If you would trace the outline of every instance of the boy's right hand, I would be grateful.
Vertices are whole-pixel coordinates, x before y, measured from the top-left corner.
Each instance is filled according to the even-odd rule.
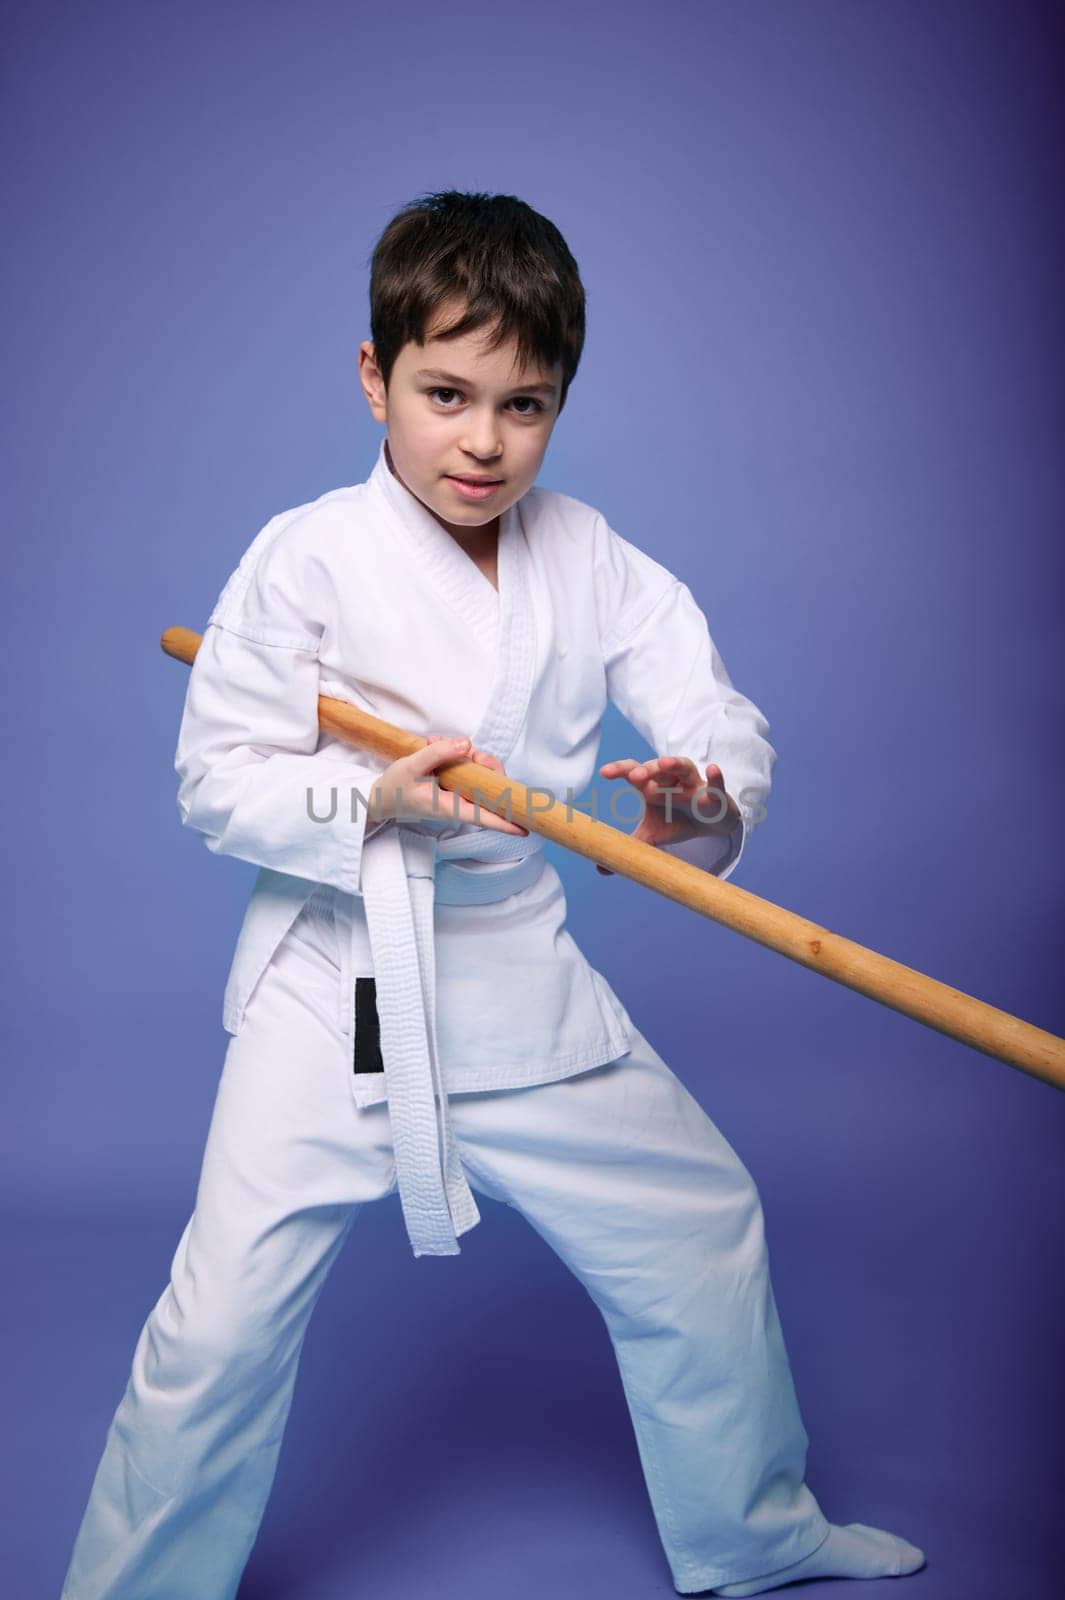
[[[469,740],[429,734],[426,746],[409,756],[398,759],[382,772],[371,789],[368,801],[367,837],[387,820],[415,821],[423,819],[450,824],[466,823],[522,836],[528,835],[527,829],[452,791],[442,789],[431,775],[447,762],[471,760],[505,777],[504,767],[497,757],[483,751],[471,750]]]

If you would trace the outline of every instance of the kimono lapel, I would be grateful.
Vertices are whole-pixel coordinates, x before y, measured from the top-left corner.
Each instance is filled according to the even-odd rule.
[[[391,473],[386,454],[386,440],[382,440],[378,458],[369,480],[383,500],[412,559],[452,609],[469,625],[475,643],[496,666],[482,719],[471,735],[474,745],[487,750],[505,763],[518,739],[527,712],[535,671],[536,632],[531,589],[529,553],[518,501],[501,514],[498,547],[498,590],[417,498]]]
[[[478,644],[491,656],[498,648],[500,595],[485,575],[417,498],[394,475],[389,467],[383,439],[376,464],[368,482],[380,492],[413,562],[448,604],[470,627]],[[501,522],[500,546],[503,542],[503,518]]]
[[[530,580],[530,559],[518,501],[501,516],[498,553],[499,603],[499,645],[495,653],[496,669],[486,708],[473,737],[473,746],[487,750],[505,764],[517,741],[526,717],[533,684],[536,649],[536,631]]]

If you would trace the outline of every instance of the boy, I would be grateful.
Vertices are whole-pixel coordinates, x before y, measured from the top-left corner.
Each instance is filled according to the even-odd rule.
[[[688,589],[578,500],[533,486],[584,344],[584,294],[576,264],[557,228],[515,197],[444,192],[406,206],[378,240],[371,273],[371,333],[358,356],[363,390],[386,434],[370,480],[277,516],[257,535],[219,597],[190,676],[176,759],[181,817],[216,849],[260,866],[225,993],[228,1045],[195,1202],[165,1289],[143,1328],[73,1552],[63,1600],[225,1600],[235,1594],[270,1492],[309,1315],[360,1206],[397,1188],[414,1254],[451,1254],[479,1218],[473,1190],[517,1207],[588,1288],[611,1335],[660,1536],[678,1593],[751,1594],[820,1575],[867,1577],[915,1571],[924,1556],[906,1541],[859,1524],[830,1527],[803,1479],[806,1445],[768,1274],[760,1198],[746,1168],[564,931],[565,897],[538,837],[435,786],[435,769],[465,756],[561,796],[586,787],[609,697],[660,755],[606,762],[600,776],[630,783],[645,804],[637,835],[724,877],[739,863],[747,827],[738,800],[766,795],[774,755],[761,712],[734,689]],[[418,754],[387,765],[319,731],[318,694],[345,698],[430,739]]]

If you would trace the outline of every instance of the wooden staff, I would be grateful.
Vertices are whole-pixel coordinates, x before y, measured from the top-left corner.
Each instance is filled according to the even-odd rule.
[[[439,785],[633,880],[833,980],[1056,1087],[1065,1090],[1065,1040],[856,943],[589,816],[515,780],[470,761],[454,761],[436,771]],[[318,697],[319,726],[358,747],[393,761],[421,749],[428,741],[333,697]],[[202,637],[185,628],[171,627],[161,637],[163,651],[191,666]]]

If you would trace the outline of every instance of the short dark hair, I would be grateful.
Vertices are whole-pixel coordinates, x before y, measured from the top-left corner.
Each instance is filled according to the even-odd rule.
[[[373,250],[370,281],[371,329],[376,359],[387,389],[396,357],[407,342],[422,344],[437,312],[456,297],[465,302],[465,312],[457,322],[436,332],[436,337],[460,336],[483,326],[497,324],[486,346],[493,350],[515,335],[519,365],[563,366],[559,412],[578,366],[585,338],[585,295],[576,262],[557,226],[514,195],[447,191],[421,195],[392,217]]]

